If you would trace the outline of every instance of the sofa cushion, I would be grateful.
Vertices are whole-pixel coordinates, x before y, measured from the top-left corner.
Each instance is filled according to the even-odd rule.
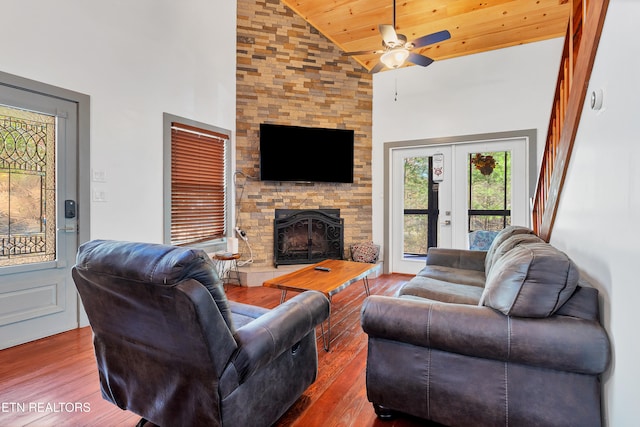
[[[413,296],[448,303],[457,303],[473,305],[477,305],[483,292],[483,288],[444,281],[426,277],[416,276],[398,290],[395,296]]]
[[[485,259],[485,272],[489,272],[494,261],[494,255],[497,249],[503,242],[509,238],[514,235],[523,234],[533,234],[532,230],[526,227],[518,226],[508,226],[497,234],[487,252]]]
[[[480,305],[485,305],[508,315],[519,317],[547,317],[551,315],[566,302],[573,293],[578,283],[579,273],[574,263],[567,255],[547,243],[533,243],[517,246],[497,260],[487,277],[484,291],[480,300]]]
[[[429,247],[427,253],[426,264],[427,266],[434,265],[443,266],[467,270],[475,270],[484,273],[485,271],[485,261],[486,251],[476,251],[446,248]]]
[[[228,301],[229,306],[234,326],[239,329],[263,315],[269,312],[270,310],[262,307],[245,304],[233,301]]]
[[[489,270],[485,270],[485,274],[488,275],[491,269],[495,263],[507,253],[517,246],[522,244],[533,243],[546,243],[540,238],[534,234],[514,234],[503,240],[504,241],[495,248],[492,254],[492,261],[489,266]]]
[[[467,285],[470,285],[482,288],[484,287],[486,278],[484,271],[480,271],[439,265],[426,265],[421,271],[417,273],[417,276],[431,278],[439,280]]]

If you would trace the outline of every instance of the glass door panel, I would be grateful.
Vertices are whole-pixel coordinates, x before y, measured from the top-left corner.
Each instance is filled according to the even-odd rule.
[[[8,107],[0,106],[0,266],[18,265],[56,260],[55,146],[56,122],[55,117]]]
[[[530,217],[529,204],[530,193],[529,189],[528,138],[518,137],[513,139],[491,140],[461,144],[455,146],[455,182],[460,196],[455,198],[452,218],[454,225],[453,248],[469,248],[470,233],[478,230],[497,231],[509,225],[517,225],[528,226]]]
[[[468,172],[469,181],[468,186],[469,209],[468,216],[468,232],[479,230],[498,231],[511,224],[511,158],[510,151],[494,151],[492,152],[481,152],[469,153]]]
[[[450,220],[440,223],[438,218],[442,209],[449,215],[451,210],[451,149],[447,146],[426,146],[397,149],[392,151],[392,159],[391,211],[390,235],[391,246],[388,258],[390,271],[401,273],[416,274],[424,265],[428,248],[440,245],[450,246],[451,236]],[[444,161],[442,183],[433,183],[432,176],[433,163],[432,159],[435,154],[442,154]]]
[[[428,245],[428,240],[430,229],[430,197],[431,182],[430,177],[430,157],[407,157],[404,161],[404,257],[426,256]]]

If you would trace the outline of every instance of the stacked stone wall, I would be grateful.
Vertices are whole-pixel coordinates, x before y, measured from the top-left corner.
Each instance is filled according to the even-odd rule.
[[[254,1],[238,0],[237,33],[237,75],[236,172],[234,185],[236,192],[236,224],[247,232],[255,265],[269,265],[273,263],[273,223],[275,209],[322,209],[339,208],[345,223],[345,249],[352,243],[372,240],[372,198],[371,175],[372,137],[372,76],[354,60],[343,55],[335,45],[278,0]],[[354,180],[352,184],[264,182],[259,181],[259,127],[261,123],[330,128],[351,129],[355,132],[354,163]],[[299,159],[292,152],[291,161],[313,162],[319,159]],[[244,259],[249,256],[247,247],[241,242],[240,247]],[[317,158],[328,158],[324,153]]]

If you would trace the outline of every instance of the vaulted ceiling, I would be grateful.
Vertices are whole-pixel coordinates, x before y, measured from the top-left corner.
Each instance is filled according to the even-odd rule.
[[[440,60],[564,36],[571,12],[570,0],[398,0],[396,4],[396,32],[406,36],[409,41],[425,35],[445,30],[452,34],[449,40],[412,50],[435,60]],[[282,0],[283,4],[289,7],[345,52],[382,50],[381,37],[378,28],[379,24],[393,24],[394,11],[393,0]],[[369,71],[378,63],[380,55],[370,53],[353,57]]]

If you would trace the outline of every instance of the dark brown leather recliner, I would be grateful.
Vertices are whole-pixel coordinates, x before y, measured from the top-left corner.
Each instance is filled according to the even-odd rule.
[[[304,292],[272,310],[228,301],[211,260],[203,251],[153,244],[95,240],[80,246],[72,274],[94,333],[94,345],[103,397],[123,409],[131,411],[159,426],[270,426],[302,395],[317,376],[316,326],[329,316],[329,303],[325,296],[317,292]]]

